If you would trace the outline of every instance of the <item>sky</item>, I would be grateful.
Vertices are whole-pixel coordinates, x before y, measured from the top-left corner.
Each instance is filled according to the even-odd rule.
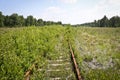
[[[109,18],[111,18],[113,16],[120,16],[120,0],[0,0],[0,11],[5,15],[10,15],[14,13],[16,13],[20,15],[22,15],[26,18],[27,16],[32,15],[36,18],[38,19],[40,18],[47,21],[49,20],[52,21],[62,21],[62,23],[71,24],[79,24],[88,22],[92,22],[92,21],[100,19],[105,15]]]

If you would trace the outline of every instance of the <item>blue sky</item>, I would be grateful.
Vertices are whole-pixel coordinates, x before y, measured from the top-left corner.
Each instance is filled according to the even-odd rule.
[[[44,20],[58,21],[62,21],[63,23],[78,24],[86,22],[90,22],[96,20],[94,19],[99,19],[103,17],[105,15],[109,16],[107,17],[109,18],[116,15],[120,16],[120,0],[1,0],[0,3],[0,11],[2,11],[4,15],[11,15],[13,13],[17,13],[24,16],[25,17],[29,16],[27,15],[32,15],[38,19],[38,18],[42,18]]]

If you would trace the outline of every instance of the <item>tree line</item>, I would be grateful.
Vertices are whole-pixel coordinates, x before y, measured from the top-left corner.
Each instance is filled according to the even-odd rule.
[[[101,19],[99,20],[94,20],[94,22],[86,23],[79,25],[81,26],[85,26],[98,27],[120,27],[120,17],[118,16],[114,16],[109,19],[108,19],[106,15]]]
[[[64,25],[62,26],[66,25],[70,25],[72,24],[62,24],[62,22],[60,21],[56,22],[52,21],[45,21],[42,19],[37,19],[35,18],[31,15],[27,16],[27,18],[24,18],[23,15],[18,15],[17,13],[13,13],[13,14],[9,16],[10,15],[3,15],[1,11],[0,12],[0,27],[15,27],[30,26],[37,26],[52,25]],[[105,16],[101,19],[99,20],[94,20],[94,22],[84,23],[84,24],[71,25],[73,26],[84,26],[99,27],[120,27],[120,17],[118,16],[114,16],[109,19]]]
[[[60,25],[63,23],[60,21],[56,22],[50,21],[45,21],[41,19],[37,19],[35,18],[31,15],[27,16],[27,18],[24,18],[23,15],[18,15],[17,13],[13,13],[13,14],[9,16],[7,14],[6,16],[2,14],[1,10],[0,13],[0,27],[16,27],[29,26],[38,26],[51,25]]]

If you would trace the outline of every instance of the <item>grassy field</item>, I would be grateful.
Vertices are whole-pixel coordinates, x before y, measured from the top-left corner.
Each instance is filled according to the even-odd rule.
[[[75,45],[74,45],[77,61],[81,70],[83,78],[86,80],[116,80],[120,79],[120,47],[120,28],[97,28],[85,27],[82,27],[78,28],[73,28],[77,31],[74,32],[76,32],[74,37]]]
[[[78,65],[81,72],[82,78],[85,80],[116,80],[120,79],[120,32],[120,28],[103,28],[93,27],[95,28],[87,27],[65,27],[53,25],[54,26],[34,27],[10,28],[0,28],[0,80],[23,80],[25,76],[25,73],[30,69],[33,64],[36,66],[32,68],[31,79],[34,80],[48,80],[55,77],[59,77],[63,80],[67,79],[70,80],[76,80],[74,72],[73,72],[71,63],[69,50],[68,41],[69,40],[72,45]],[[56,66],[58,67],[52,66],[54,65],[52,64],[57,65],[58,63],[63,66]]]

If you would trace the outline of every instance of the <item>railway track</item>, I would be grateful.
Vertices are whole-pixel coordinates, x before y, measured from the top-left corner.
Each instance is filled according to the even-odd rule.
[[[60,56],[56,59],[58,60],[48,60],[48,66],[46,72],[46,74],[47,80],[76,80],[76,75],[75,75],[73,66],[71,62],[71,56],[68,52],[67,54],[65,53],[60,53]]]
[[[69,42],[69,48],[71,55],[67,54],[65,57],[65,55],[61,53],[61,54],[57,60],[48,60],[48,67],[46,71],[46,75],[47,73],[46,78],[49,80],[82,80],[80,73],[80,71],[78,67],[77,63],[75,59],[73,49],[72,51],[72,47]],[[35,64],[33,64],[30,68],[25,74],[25,80],[30,80],[30,77],[32,69],[35,68]]]
[[[77,63],[75,59],[74,53],[72,47],[72,46],[69,40],[67,40],[68,44],[68,46],[69,52],[67,53],[60,53],[59,57],[55,60],[48,60],[47,70],[46,68],[45,72],[45,79],[48,80],[82,80],[79,68],[78,67]],[[25,80],[30,80],[30,76],[31,74],[32,68],[35,68],[35,64],[33,64],[30,68],[25,74]],[[62,46],[61,47],[62,49]]]
[[[72,66],[74,66],[76,75],[78,80],[82,80],[82,79],[79,68],[75,59],[74,53],[72,49],[72,47],[69,42],[70,54],[71,52],[72,61],[74,65]]]

